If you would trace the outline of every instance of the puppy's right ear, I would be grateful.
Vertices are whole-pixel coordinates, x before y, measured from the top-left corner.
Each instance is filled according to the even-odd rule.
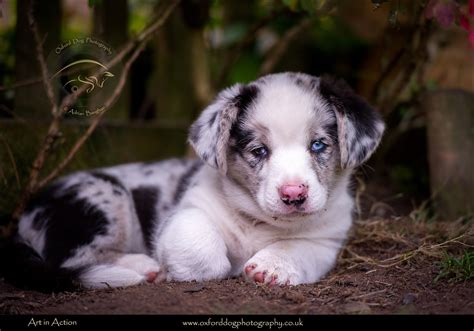
[[[213,167],[218,169],[221,173],[225,175],[227,171],[227,162],[226,158],[230,134],[232,126],[237,120],[238,113],[246,109],[250,105],[257,95],[259,89],[255,86],[251,85],[236,84],[219,93],[215,100],[204,110],[198,118],[191,126],[189,132],[188,140],[193,147],[199,157]]]

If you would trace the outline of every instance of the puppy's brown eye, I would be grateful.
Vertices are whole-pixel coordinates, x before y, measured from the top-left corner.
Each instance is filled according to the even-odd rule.
[[[268,154],[268,148],[265,146],[261,146],[256,148],[252,150],[251,149],[251,153],[255,156],[261,158],[265,158]]]

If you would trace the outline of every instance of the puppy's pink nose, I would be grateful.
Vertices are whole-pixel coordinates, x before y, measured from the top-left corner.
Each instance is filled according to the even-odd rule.
[[[303,203],[306,199],[308,195],[308,186],[304,184],[299,183],[293,184],[285,184],[279,188],[279,194],[281,199],[285,204],[290,205],[290,204],[299,205]]]

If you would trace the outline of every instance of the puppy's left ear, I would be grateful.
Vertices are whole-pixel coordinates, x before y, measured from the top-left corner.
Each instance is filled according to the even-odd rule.
[[[379,113],[375,110],[361,97],[356,94],[344,81],[336,80],[330,77],[320,77],[319,91],[333,108],[336,116],[338,129],[338,138],[341,157],[341,166],[344,168],[354,168],[366,161],[376,149],[380,141],[384,131],[385,125]]]
[[[191,126],[189,131],[188,140],[193,147],[199,157],[211,166],[218,169],[221,173],[225,175],[227,171],[227,153],[230,134],[232,126],[237,120],[239,112],[244,111],[251,105],[258,92],[258,87],[251,85],[236,84],[219,93],[215,100],[204,110],[198,118]]]

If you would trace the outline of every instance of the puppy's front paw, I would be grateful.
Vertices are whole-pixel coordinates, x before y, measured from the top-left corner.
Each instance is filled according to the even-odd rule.
[[[272,257],[262,258],[255,256],[245,263],[243,275],[249,281],[258,283],[267,284],[271,286],[276,285],[295,285],[301,282],[294,267],[290,264],[277,257]]]

